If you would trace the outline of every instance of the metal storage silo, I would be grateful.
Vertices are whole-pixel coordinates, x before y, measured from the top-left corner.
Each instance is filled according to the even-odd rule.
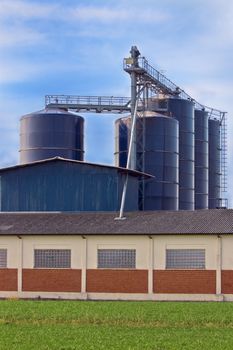
[[[148,111],[144,118],[145,134],[144,171],[155,176],[155,179],[150,179],[145,182],[143,204],[143,210],[178,210],[178,193],[179,189],[178,178],[178,165],[179,161],[178,146],[179,122],[173,118],[168,117],[151,112]],[[116,165],[125,166],[126,162],[129,139],[129,132],[131,124],[131,117],[127,117],[116,120],[116,150],[115,157]],[[138,144],[137,147],[137,157],[139,157],[141,151]]]
[[[179,210],[194,210],[194,144],[194,103],[191,101],[178,98],[168,98],[167,101],[167,105],[168,113],[179,121]]]
[[[213,209],[220,206],[219,205],[220,200],[221,176],[220,155],[221,151],[220,140],[220,121],[215,119],[209,119],[209,209]]]
[[[184,210],[194,210],[194,199],[195,201],[194,192],[194,148],[195,144],[194,139],[194,104],[191,100],[187,100],[179,98],[151,98],[148,102],[149,108],[155,111],[171,116],[179,121],[179,209]]]
[[[54,157],[58,156],[69,159],[79,160],[83,160],[84,151],[83,146],[84,135],[83,137],[84,119],[81,117],[65,111],[57,109],[46,109],[23,116],[20,120],[20,162],[21,164]]]
[[[128,149],[130,137],[130,133],[131,121],[130,117],[124,117],[126,118],[121,118],[115,121],[115,151],[114,155],[115,159],[115,166],[122,167],[126,167],[127,161]]]
[[[208,148],[208,113],[204,110],[195,110],[195,209],[208,209],[208,175],[209,170],[208,167],[209,163]]]

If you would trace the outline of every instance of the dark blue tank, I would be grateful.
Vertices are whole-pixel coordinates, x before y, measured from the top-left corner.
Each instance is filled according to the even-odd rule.
[[[84,150],[83,146],[84,120],[82,117],[58,109],[54,110],[47,109],[23,116],[20,120],[20,164],[33,162],[39,160],[51,158],[58,156],[68,159],[83,160]]]
[[[194,193],[194,150],[194,104],[192,101],[176,98],[168,98],[167,101],[168,114],[175,118],[179,121],[179,210],[194,210],[194,200],[195,202]]]
[[[220,138],[220,124],[219,120],[209,119],[209,209],[213,209],[219,207],[220,203],[221,191],[221,176],[220,155],[221,151]]]
[[[208,188],[209,166],[208,143],[208,112],[201,110],[195,110],[195,209],[208,209]]]
[[[147,112],[147,116],[144,118],[145,134],[144,171],[156,177],[152,179],[146,180],[144,184],[143,210],[178,210],[178,203],[179,187],[178,180],[179,176],[178,169],[179,160],[178,147],[179,123],[176,119],[160,115],[156,115],[152,112]],[[131,117],[125,117],[117,120],[115,124],[116,134],[116,142],[115,165],[120,166],[126,166],[131,123]],[[141,156],[140,146],[137,144],[137,157]],[[139,129],[139,121],[137,126]]]

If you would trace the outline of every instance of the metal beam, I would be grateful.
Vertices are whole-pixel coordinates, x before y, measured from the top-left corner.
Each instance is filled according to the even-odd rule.
[[[45,95],[45,104],[46,108],[58,108],[67,110],[71,110],[76,112],[113,113],[126,113],[131,111],[130,98],[125,97],[103,96],[88,96],[54,95]]]

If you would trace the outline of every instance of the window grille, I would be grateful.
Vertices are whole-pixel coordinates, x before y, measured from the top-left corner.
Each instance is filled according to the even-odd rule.
[[[98,268],[136,268],[136,250],[134,249],[98,249]]]
[[[6,268],[7,266],[7,249],[0,249],[0,268]]]
[[[71,266],[71,250],[67,249],[35,249],[34,252],[34,268],[70,268]]]
[[[205,249],[167,249],[166,252],[166,269],[205,269]]]

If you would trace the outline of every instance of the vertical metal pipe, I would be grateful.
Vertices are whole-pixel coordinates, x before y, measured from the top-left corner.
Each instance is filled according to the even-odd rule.
[[[137,69],[139,65],[138,62],[138,58],[140,54],[140,53],[136,46],[132,46],[130,51],[132,60],[132,64],[130,73],[131,81],[131,111],[132,125],[135,111],[135,107],[138,95],[137,92]],[[136,170],[137,162],[137,148],[136,150],[137,142],[137,138],[136,133],[133,133],[133,141],[131,159],[130,163],[130,167],[132,170]]]
[[[132,163],[132,157],[134,156],[133,151],[134,151],[133,146],[134,148],[134,142],[136,133],[135,131],[137,115],[138,99],[137,99],[134,107],[134,111],[132,117],[132,122],[131,129],[130,140],[128,153],[126,169],[130,169],[135,170],[137,169],[131,167]]]
[[[135,107],[133,115],[132,120],[131,130],[129,147],[127,161],[126,169],[130,169],[130,165],[132,164],[131,159],[133,151],[133,143],[135,136],[135,128],[137,115],[138,99],[136,99]],[[119,215],[119,219],[122,219],[124,210],[126,194],[128,181],[128,174],[127,172],[126,178],[124,184],[121,202],[120,212]]]
[[[124,218],[123,216],[125,203],[126,195],[128,180],[128,174],[127,172],[126,178],[124,184],[122,196],[121,203],[120,211],[118,219],[122,219]]]
[[[135,108],[137,97],[137,91],[136,78],[136,74],[137,73],[133,72],[131,74],[131,110],[132,128],[133,126],[133,121]],[[134,170],[136,169],[136,133],[133,134],[132,153],[130,159],[130,168]]]
[[[137,93],[137,76],[136,69],[138,66],[138,58],[140,54],[136,46],[132,46],[130,51],[132,60],[133,61],[131,74],[131,121],[132,119],[131,126],[131,130],[129,147],[128,152],[127,162],[126,169],[136,170],[137,156],[137,148],[136,150],[137,142],[137,138],[135,130],[137,114],[138,101],[140,96],[140,92]],[[124,184],[121,202],[119,217],[118,219],[123,219],[123,215],[128,181],[128,172],[126,178]]]

